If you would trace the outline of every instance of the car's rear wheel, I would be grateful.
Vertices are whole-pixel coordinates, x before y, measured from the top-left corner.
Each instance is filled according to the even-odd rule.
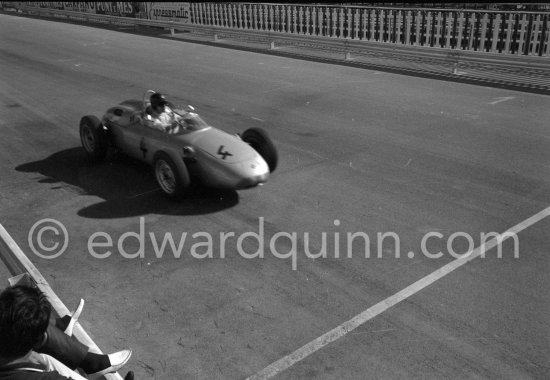
[[[154,162],[154,167],[155,177],[164,195],[170,198],[179,199],[183,196],[190,183],[190,178],[184,163],[180,168],[173,161],[168,154],[161,152],[156,155]]]
[[[249,144],[253,148],[261,155],[268,165],[270,172],[272,172],[276,169],[278,162],[278,154],[276,148],[266,131],[260,128],[255,127],[247,130],[241,135],[242,140]]]
[[[96,116],[83,116],[80,122],[80,133],[81,143],[88,156],[95,161],[99,161],[104,159],[106,155],[108,147],[108,140],[106,134],[100,121]]]

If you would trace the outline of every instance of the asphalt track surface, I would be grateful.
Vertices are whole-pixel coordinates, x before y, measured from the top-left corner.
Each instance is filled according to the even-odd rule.
[[[70,308],[84,297],[87,303],[81,323],[106,352],[131,347],[135,353],[128,366],[139,379],[242,379],[254,374],[454,260],[445,242],[454,232],[468,233],[478,248],[482,232],[503,232],[550,206],[550,100],[548,96],[427,79],[142,36],[49,21],[0,15],[0,220]],[[514,245],[505,241],[500,259],[494,250],[466,264],[275,375],[279,379],[550,378],[549,260],[550,218],[542,218],[519,233],[519,258],[514,258]],[[100,116],[108,107],[126,99],[139,98],[149,88],[159,89],[178,103],[192,104],[209,123],[234,134],[253,126],[267,129],[279,148],[280,165],[265,186],[239,192],[194,188],[185,201],[175,203],[162,198],[149,168],[122,156],[96,166],[86,160],[79,141],[78,122],[85,113]],[[32,254],[27,236],[32,226],[46,217],[64,223],[70,237],[67,251],[55,259],[44,259]],[[244,259],[238,250],[237,238],[247,232],[259,232],[263,222],[265,258]],[[275,257],[269,244],[277,232],[297,233],[297,261]],[[141,233],[140,219],[144,226],[144,258],[124,258],[116,245],[125,232]],[[110,258],[92,258],[86,243],[98,230],[109,234],[114,242]],[[159,241],[170,232],[177,244],[185,231],[188,235],[179,259],[168,249],[160,259],[155,254],[151,235]],[[347,258],[347,232],[365,232],[371,239],[371,258],[364,258],[364,245],[356,239]],[[194,244],[204,243],[206,232],[213,237],[213,258],[198,259],[191,254]],[[426,245],[430,252],[443,251],[443,257],[434,260],[421,254],[421,239],[429,232],[440,232],[444,238],[431,238]],[[311,252],[322,249],[322,232],[327,238],[327,258],[308,259],[304,251],[308,232]],[[377,233],[394,232],[400,237],[400,258],[391,242],[378,245]],[[283,254],[293,249],[291,239],[275,238],[272,248]],[[128,253],[140,252],[138,238],[126,238],[121,248]],[[256,240],[246,237],[242,248],[251,254],[259,248]],[[56,243],[60,237],[47,230],[42,237],[46,247]],[[219,234],[234,232],[224,245],[225,257],[221,259]],[[456,252],[468,252],[467,240],[458,238],[453,247]],[[196,245],[196,255],[207,251]]]

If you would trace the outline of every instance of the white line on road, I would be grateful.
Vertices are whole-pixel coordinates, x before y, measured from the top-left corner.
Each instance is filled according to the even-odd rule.
[[[515,97],[511,96],[513,97],[502,97],[496,98],[496,100],[488,104],[493,105],[510,100],[515,99]]]
[[[255,117],[251,117],[251,119],[262,122],[265,122],[265,120]]]
[[[547,208],[516,225],[512,227],[502,234],[488,241],[461,257],[447,264],[391,296],[369,308],[356,316],[279,360],[275,362],[253,375],[246,379],[250,380],[269,379],[316,352],[332,342],[342,337],[368,321],[415,294],[470,261],[498,245],[508,238],[515,235],[550,215],[550,207]]]

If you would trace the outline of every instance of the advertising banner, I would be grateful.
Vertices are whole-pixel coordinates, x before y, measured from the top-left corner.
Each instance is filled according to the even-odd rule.
[[[95,10],[97,14],[128,17],[135,17],[135,13],[134,2],[95,2],[93,3],[88,3],[95,5]]]
[[[24,5],[49,9],[70,11],[108,15],[128,17],[135,17],[136,12],[135,5],[140,3],[134,2],[23,2]]]
[[[176,2],[147,2],[146,5],[147,18],[153,20],[161,20],[172,21],[182,23],[186,23],[190,22],[190,3]]]

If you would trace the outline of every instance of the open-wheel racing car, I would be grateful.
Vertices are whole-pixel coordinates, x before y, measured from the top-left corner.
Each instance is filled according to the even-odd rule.
[[[155,91],[149,90],[144,95],[143,100],[128,100],[108,109],[101,120],[94,116],[83,116],[80,122],[80,135],[82,146],[90,158],[97,161],[105,159],[109,149],[113,149],[153,166],[157,182],[165,195],[172,198],[181,198],[191,183],[191,179],[200,181],[204,186],[236,190],[253,187],[264,183],[277,166],[278,156],[276,148],[266,132],[259,128],[251,128],[238,135],[232,135],[208,125],[195,111],[190,105],[185,109],[179,108],[170,103],[166,103],[176,116],[172,125],[166,130],[157,129],[147,123],[147,115],[151,112],[150,97]]]

